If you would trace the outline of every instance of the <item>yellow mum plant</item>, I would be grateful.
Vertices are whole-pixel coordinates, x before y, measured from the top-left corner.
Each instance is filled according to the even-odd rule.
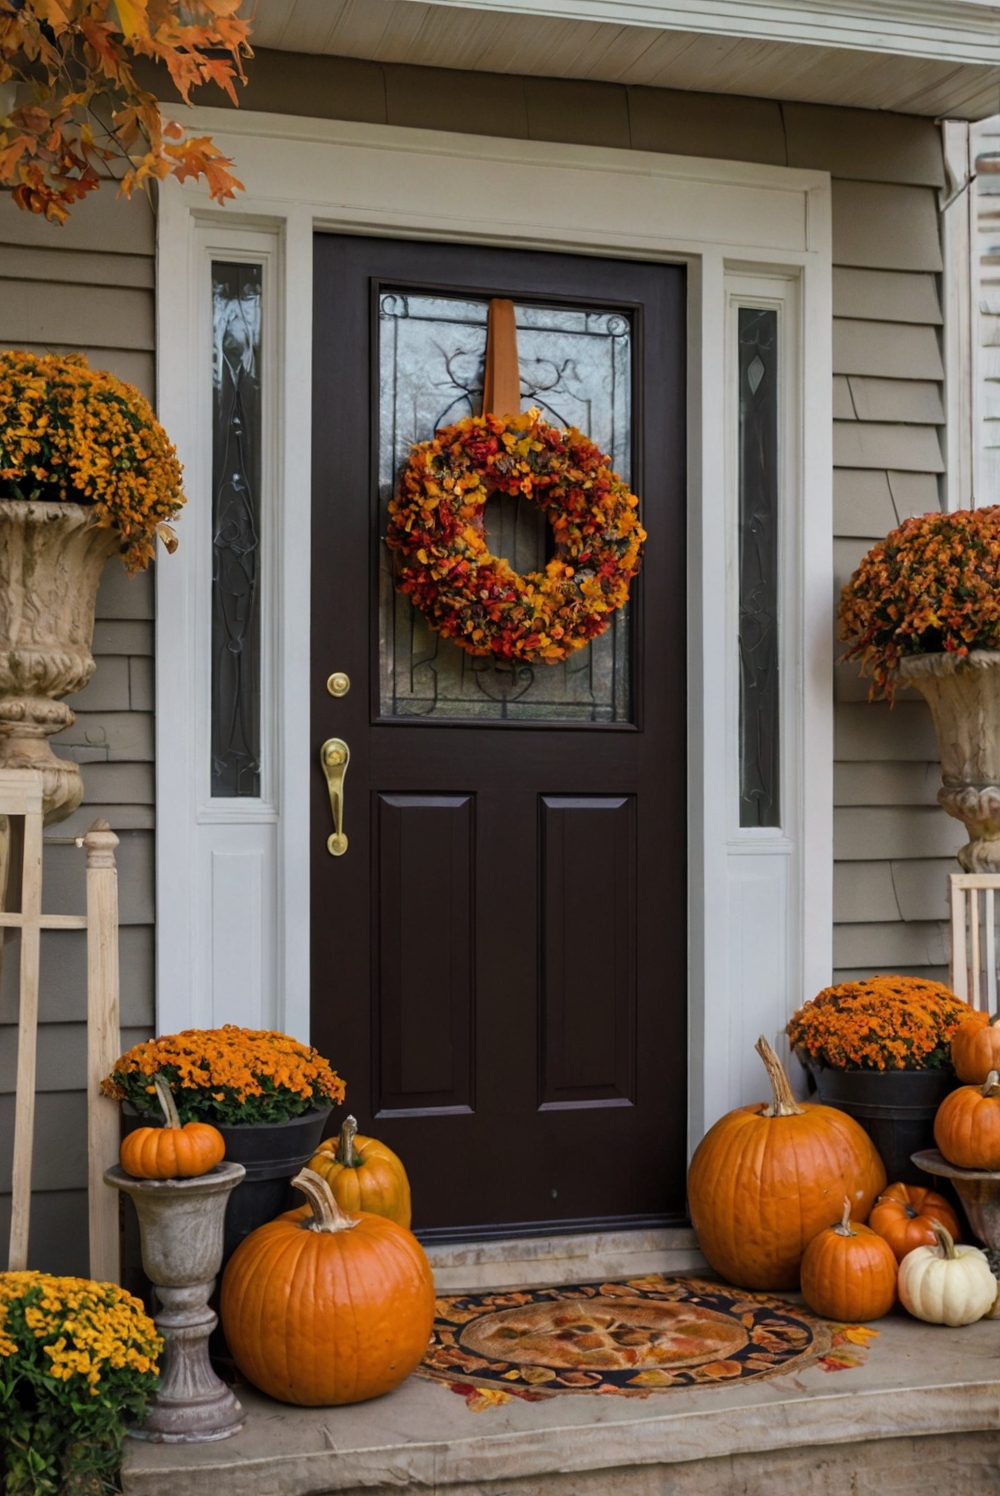
[[[0,353],[0,498],[23,500],[52,500],[93,505],[95,523],[118,532],[123,560],[129,572],[145,568],[152,558],[157,534],[172,551],[177,543],[169,524],[185,501],[181,486],[182,470],[174,448],[145,398],[137,389],[106,372],[92,370],[82,354],[37,356],[17,350]]]
[[[193,1029],[139,1043],[117,1060],[111,1075],[101,1083],[104,1093],[160,1117],[152,1077],[161,1074],[171,1090],[182,1122],[201,1120],[224,1125],[282,1122],[309,1111],[342,1102],[346,1085],[317,1051],[285,1034],[226,1025],[212,1030]]]
[[[158,1383],[158,1360],[163,1343],[140,1301],[114,1284],[33,1272],[0,1272],[0,1482],[6,1492],[46,1496],[87,1496],[114,1488],[127,1421],[141,1416]]]

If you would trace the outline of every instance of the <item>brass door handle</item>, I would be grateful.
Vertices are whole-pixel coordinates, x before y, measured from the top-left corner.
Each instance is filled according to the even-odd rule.
[[[321,762],[327,782],[334,825],[334,831],[327,840],[327,848],[332,856],[342,856],[348,850],[348,839],[343,830],[344,792],[344,780],[350,757],[350,751],[347,743],[338,738],[331,738],[324,743],[321,749]]]

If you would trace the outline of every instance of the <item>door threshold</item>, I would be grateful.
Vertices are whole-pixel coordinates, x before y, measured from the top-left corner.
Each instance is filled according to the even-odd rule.
[[[447,1242],[423,1241],[439,1292],[483,1291],[587,1282],[645,1276],[649,1274],[703,1273],[710,1270],[699,1249],[694,1229],[688,1226],[627,1227],[620,1222],[599,1231],[541,1232],[537,1235]]]

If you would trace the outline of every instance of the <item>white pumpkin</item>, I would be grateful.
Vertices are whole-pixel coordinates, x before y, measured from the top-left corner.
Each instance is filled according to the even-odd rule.
[[[998,1285],[984,1252],[971,1245],[956,1245],[944,1227],[934,1226],[939,1245],[918,1247],[904,1257],[899,1267],[898,1296],[904,1307],[914,1316],[925,1321],[955,1327],[975,1322],[990,1312],[997,1299]]]

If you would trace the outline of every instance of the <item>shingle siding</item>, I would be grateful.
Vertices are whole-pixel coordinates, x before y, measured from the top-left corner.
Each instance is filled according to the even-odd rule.
[[[55,751],[82,764],[86,802],[72,818],[47,831],[44,864],[44,902],[47,912],[79,913],[85,909],[84,855],[71,840],[100,814],[118,832],[123,1043],[131,1043],[152,1031],[154,1020],[153,918],[154,914],[152,677],[154,596],[151,574],[129,580],[117,560],[106,567],[99,592],[94,642],[98,668],[90,684],[69,702],[78,715],[75,725],[53,740]],[[62,229],[20,212],[0,194],[0,347],[87,352],[93,367],[107,368],[154,397],[155,223],[151,203],[141,195],[123,202],[108,185],[78,206]],[[43,934],[30,1264],[47,1270],[86,1273],[88,1266],[86,1200],[86,939],[80,932],[64,931]],[[0,987],[0,1140],[12,1138],[16,1055],[18,944],[5,947]],[[11,1156],[7,1145],[0,1149],[0,1241],[5,1240],[9,1221]]]

